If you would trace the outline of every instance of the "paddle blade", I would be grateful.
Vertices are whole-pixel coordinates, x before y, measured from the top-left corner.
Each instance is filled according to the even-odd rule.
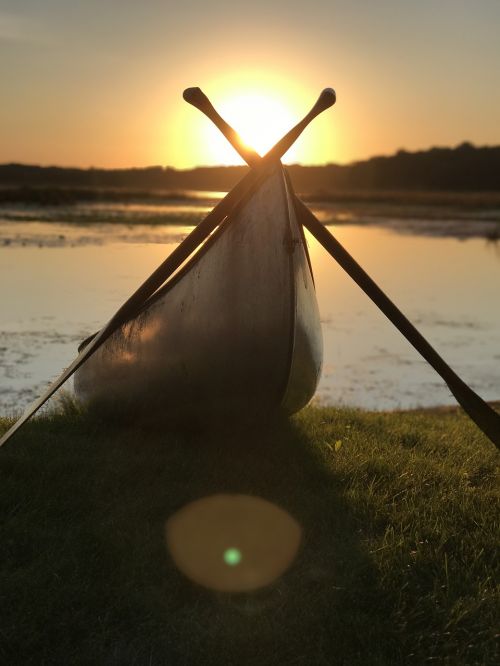
[[[199,87],[191,87],[184,90],[183,95],[184,100],[199,110],[216,125],[216,126],[231,144],[242,158],[250,165],[255,166],[260,162],[261,156],[251,148],[247,146],[241,137],[220,115],[215,109],[208,98]]]
[[[334,105],[336,102],[336,94],[334,88],[325,88],[321,93],[317,101],[311,111],[312,114],[317,115]]]
[[[213,107],[208,98],[199,87],[189,87],[184,90],[183,95],[183,99],[187,102],[201,111],[206,114],[210,112]]]
[[[295,200],[298,219],[325,249],[338,263],[392,323],[441,377],[446,383],[457,400],[464,410],[489,439],[500,449],[500,416],[468,386],[460,378],[405,316],[330,232],[297,197]]]

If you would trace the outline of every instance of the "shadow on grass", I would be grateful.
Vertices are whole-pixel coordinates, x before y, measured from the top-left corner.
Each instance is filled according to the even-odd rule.
[[[41,664],[235,665],[330,664],[398,664],[402,648],[390,622],[393,600],[389,592],[379,589],[376,570],[360,544],[359,527],[345,497],[345,482],[326,466],[319,449],[299,422],[276,422],[261,428],[205,433],[157,432],[133,427],[113,430],[75,415],[33,422],[0,456],[1,510],[5,520],[1,551],[1,656],[4,663]],[[254,593],[233,595],[211,592],[190,582],[175,567],[164,545],[164,521],[190,501],[217,493],[245,493],[265,498],[287,510],[302,525],[304,540],[294,566],[272,585]]]

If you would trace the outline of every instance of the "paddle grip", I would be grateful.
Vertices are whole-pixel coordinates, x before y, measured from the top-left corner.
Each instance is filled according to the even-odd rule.
[[[336,100],[336,94],[334,88],[325,88],[321,93],[318,99],[315,104],[311,110],[310,114],[314,117],[318,115],[335,104]]]
[[[183,92],[183,99],[187,102],[206,114],[210,113],[213,109],[212,105],[208,98],[199,87],[188,87]]]

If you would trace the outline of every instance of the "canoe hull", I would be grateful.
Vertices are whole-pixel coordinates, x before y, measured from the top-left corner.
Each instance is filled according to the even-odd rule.
[[[184,268],[154,296],[142,312],[115,332],[75,374],[75,392],[82,401],[114,410],[118,408],[131,415],[158,414],[184,418],[233,415],[254,417],[278,411],[293,413],[306,404],[314,393],[321,369],[322,345],[319,316],[307,253],[283,172],[280,166],[241,209],[226,220]]]

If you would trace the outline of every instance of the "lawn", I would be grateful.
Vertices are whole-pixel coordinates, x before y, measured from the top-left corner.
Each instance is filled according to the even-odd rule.
[[[110,426],[75,410],[33,420],[0,451],[0,514],[2,519],[0,591],[0,664],[134,665],[279,666],[446,664],[450,666],[498,664],[498,566],[499,506],[497,450],[459,410],[374,413],[346,409],[309,407],[292,419],[251,429],[228,427],[218,433],[191,429],[188,433],[159,428]],[[165,545],[164,522],[190,501],[217,493],[243,493],[267,499],[291,513],[304,532],[298,556],[289,570],[268,587],[246,594],[217,593],[194,584],[177,570]],[[9,424],[0,419],[0,432]]]

